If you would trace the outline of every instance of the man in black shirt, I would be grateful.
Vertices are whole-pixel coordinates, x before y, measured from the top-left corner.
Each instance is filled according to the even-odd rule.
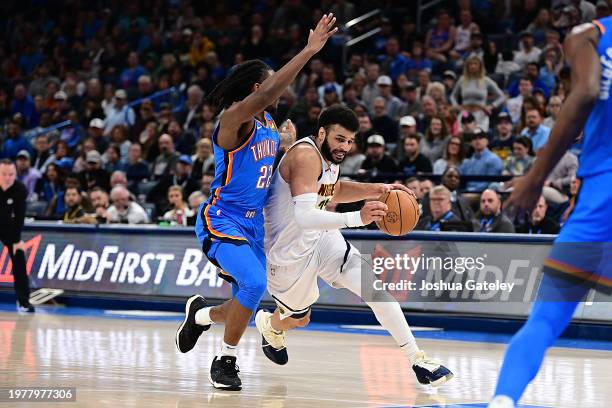
[[[559,224],[550,217],[546,216],[547,204],[543,196],[540,196],[535,208],[533,210],[529,222],[525,224],[518,226],[516,232],[520,233],[535,234],[558,234],[560,229]]]
[[[420,143],[421,137],[416,134],[410,134],[403,140],[404,148],[404,155],[405,157],[400,164],[400,170],[403,171],[405,176],[408,177],[421,173],[432,173],[432,165],[429,159],[420,153]]]
[[[388,115],[387,103],[383,97],[377,97],[374,101],[373,107],[374,117],[372,123],[374,131],[383,136],[386,142],[396,144],[399,134],[398,123]]]
[[[110,188],[110,176],[105,170],[101,168],[102,162],[102,158],[99,152],[95,150],[87,152],[86,158],[87,168],[78,174],[82,190],[88,191],[96,187],[100,187],[108,191]]]
[[[297,134],[299,138],[305,137],[316,134],[318,129],[316,127],[318,122],[318,118],[322,110],[322,106],[318,103],[313,103],[308,109],[308,113],[306,117],[300,119],[296,122]]]
[[[24,185],[16,180],[16,167],[9,159],[0,160],[0,239],[7,248],[13,267],[14,285],[19,309],[22,311],[34,312],[34,308],[29,301],[29,283],[26,271],[25,252],[25,247],[24,243],[21,239],[21,230],[23,226],[25,216],[27,191]]]
[[[479,232],[496,233],[514,233],[515,229],[514,226],[507,216],[502,213],[501,208],[501,200],[498,194],[492,190],[488,189],[482,192],[480,200],[480,211],[476,215],[476,217],[479,222]]]
[[[393,158],[385,153],[385,139],[380,135],[372,135],[368,137],[367,142],[366,158],[361,165],[361,170],[370,173],[371,176],[375,176],[379,173],[395,173],[399,170],[397,164]]]

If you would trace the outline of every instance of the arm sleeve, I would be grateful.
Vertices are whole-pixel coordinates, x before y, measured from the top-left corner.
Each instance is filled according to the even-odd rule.
[[[365,225],[362,221],[360,212],[356,211],[347,213],[336,213],[318,209],[316,207],[317,197],[317,193],[307,193],[293,197],[295,218],[299,227],[305,230],[322,230],[337,229],[349,227],[357,227]]]

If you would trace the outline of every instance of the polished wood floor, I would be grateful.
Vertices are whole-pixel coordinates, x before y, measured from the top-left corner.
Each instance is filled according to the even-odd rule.
[[[420,339],[421,346],[430,356],[445,362],[457,375],[453,381],[438,389],[423,388],[416,383],[408,362],[389,337],[384,336],[303,330],[290,333],[288,338],[289,364],[283,367],[276,366],[267,360],[260,350],[260,338],[254,328],[249,328],[239,349],[239,362],[244,388],[240,393],[218,392],[209,385],[207,377],[210,363],[222,340],[222,327],[214,327],[202,337],[195,349],[186,355],[176,352],[173,335],[178,324],[173,321],[119,319],[56,315],[40,313],[33,316],[0,311],[0,387],[50,386],[77,387],[77,403],[10,404],[10,406],[93,407],[258,407],[268,408],[439,406],[486,402],[492,393],[505,345],[497,344],[431,340]],[[610,370],[610,352],[575,349],[552,349],[540,374],[521,402],[529,405],[549,407],[612,407],[612,374]]]

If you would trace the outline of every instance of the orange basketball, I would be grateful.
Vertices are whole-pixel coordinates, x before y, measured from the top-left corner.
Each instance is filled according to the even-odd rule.
[[[403,190],[393,190],[383,194],[378,201],[385,203],[388,208],[387,212],[383,220],[376,222],[380,230],[390,235],[396,236],[405,235],[414,229],[419,219],[419,205],[415,198]]]

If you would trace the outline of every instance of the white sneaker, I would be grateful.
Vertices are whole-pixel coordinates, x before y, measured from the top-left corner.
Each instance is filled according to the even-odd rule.
[[[419,351],[412,367],[420,384],[425,385],[439,386],[451,380],[454,375],[448,368],[433,360],[428,359],[423,351]]]
[[[262,349],[265,355],[273,362],[280,365],[285,365],[288,361],[288,356],[285,344],[285,331],[277,332],[272,328],[271,323],[272,314],[266,310],[262,309],[257,312],[255,319],[255,323],[258,330],[262,335]]]

